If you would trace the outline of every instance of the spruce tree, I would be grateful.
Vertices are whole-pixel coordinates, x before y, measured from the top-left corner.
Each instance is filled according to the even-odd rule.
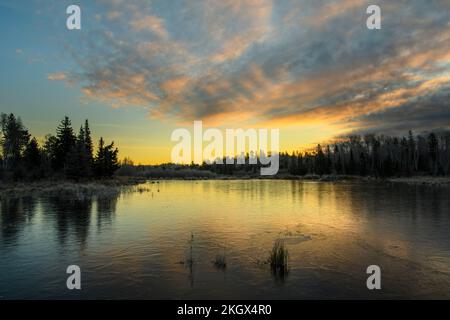
[[[429,134],[428,139],[429,154],[430,168],[430,173],[434,175],[436,175],[438,171],[438,161],[437,163],[438,157],[438,141],[436,136],[433,132]]]
[[[65,171],[67,178],[73,179],[78,181],[79,180],[87,177],[90,172],[90,167],[89,160],[85,146],[85,133],[83,127],[81,127],[76,141],[75,145],[69,153],[66,160]]]
[[[99,177],[103,177],[104,175],[105,160],[104,149],[104,141],[102,137],[101,137],[99,141],[98,148],[94,161],[94,171],[96,176]]]
[[[27,145],[27,146],[24,152],[24,163],[26,168],[30,170],[39,168],[41,164],[41,154],[39,148],[38,142],[37,142],[36,138],[33,137]]]
[[[118,168],[120,167],[118,159],[118,149],[114,147],[114,142],[106,146],[105,146],[103,138],[100,138],[98,150],[95,157],[94,161],[95,175],[101,178],[107,177],[111,177]]]
[[[66,116],[61,122],[57,129],[57,137],[56,135],[57,140],[56,153],[54,158],[53,167],[55,170],[59,171],[63,169],[68,155],[72,150],[73,147],[75,146],[76,138],[73,132],[70,119]]]
[[[1,113],[0,122],[0,129],[1,135],[0,139],[2,150],[3,159],[3,163],[4,169],[15,169],[20,163],[24,150],[29,142],[30,136],[27,129],[23,125],[20,117],[16,118],[12,113],[8,115]]]
[[[93,144],[91,136],[91,132],[89,126],[88,120],[86,118],[84,128],[84,144],[85,146],[88,163],[89,170],[88,175],[91,175],[93,170],[94,159],[93,152]]]

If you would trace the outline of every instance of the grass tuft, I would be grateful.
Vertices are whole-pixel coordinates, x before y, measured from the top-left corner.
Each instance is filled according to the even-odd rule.
[[[214,266],[219,269],[225,269],[227,265],[225,255],[217,255],[214,261]]]
[[[288,269],[288,264],[289,254],[287,249],[283,242],[279,240],[278,239],[275,243],[269,256],[268,262],[269,262],[271,269],[274,273],[281,274],[287,273]]]

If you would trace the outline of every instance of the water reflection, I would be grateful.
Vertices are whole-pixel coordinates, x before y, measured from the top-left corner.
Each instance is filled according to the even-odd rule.
[[[191,234],[191,238],[189,242],[189,256],[186,261],[186,264],[188,268],[189,272],[189,278],[191,287],[195,286],[194,285],[194,261],[193,252],[194,236],[195,235]]]
[[[96,222],[98,232],[101,232],[103,227],[109,227],[112,225],[113,219],[115,215],[117,205],[118,197],[105,197],[97,199],[96,206],[96,212],[97,224]]]
[[[38,211],[41,211],[45,219],[52,222],[54,224],[51,230],[56,232],[58,240],[61,246],[65,245],[68,238],[74,237],[75,241],[82,247],[84,247],[88,238],[91,225],[91,218],[94,213],[93,209],[95,206],[96,222],[99,233],[104,226],[111,226],[116,210],[117,201],[119,196],[111,196],[100,198],[69,199],[66,197],[52,196],[47,198],[38,199],[34,197],[8,198],[4,198],[0,200],[1,233],[3,243],[12,244],[20,238],[20,233],[24,232],[25,225],[33,223],[33,219]]]
[[[92,199],[75,200],[69,199],[62,199],[56,196],[47,198],[43,203],[43,211],[45,215],[51,215],[54,221],[58,239],[61,245],[64,245],[70,235],[74,235],[78,243],[82,246],[84,246],[88,235],[92,210]]]
[[[6,243],[12,243],[17,240],[20,235],[19,234],[23,229],[27,223],[31,221],[35,213],[36,201],[34,198],[28,197],[22,198],[13,198],[1,199],[0,204],[1,232],[2,240]]]
[[[33,281],[47,283],[46,296],[39,287],[27,294],[31,297],[58,297],[62,294],[59,281],[49,270],[65,275],[64,268],[69,264],[79,264],[85,272],[83,292],[79,294],[85,298],[336,298],[374,298],[365,288],[367,265],[379,264],[383,273],[383,291],[376,298],[449,297],[450,276],[450,201],[447,189],[371,184],[257,180],[253,181],[165,181],[156,185],[148,184],[152,191],[98,199],[70,200],[59,197],[4,199],[0,202],[1,232],[0,296],[21,297]],[[275,241],[284,241],[289,252],[289,272],[272,272],[267,261]],[[226,270],[217,268],[214,262],[218,255],[226,256]],[[34,278],[22,276],[34,271]]]

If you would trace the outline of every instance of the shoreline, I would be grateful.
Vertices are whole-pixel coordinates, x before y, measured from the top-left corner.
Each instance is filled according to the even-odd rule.
[[[392,183],[404,184],[416,186],[422,186],[445,187],[449,187],[450,185],[450,177],[443,177],[423,176],[417,176],[413,177],[406,177],[394,178],[390,178],[386,181],[388,181]]]
[[[122,192],[132,190],[140,184],[145,183],[147,179],[136,177],[119,177],[102,180],[89,180],[77,182],[68,180],[47,180],[28,182],[12,182],[0,184],[0,199],[7,199],[31,196],[56,196],[69,199],[82,200],[96,198],[105,198],[117,196]],[[144,191],[139,188],[137,191]]]
[[[224,181],[228,180],[232,181],[243,180],[283,180],[321,182],[345,182],[397,184],[402,184],[412,186],[441,187],[450,187],[450,177],[415,176],[411,177],[379,178],[370,177],[335,175],[320,176],[312,175],[301,176],[283,175],[271,176],[226,176],[204,177],[165,177],[161,178],[131,177],[115,177],[110,179],[100,180],[89,180],[78,182],[63,180],[48,180],[29,182],[4,183],[0,184],[0,199],[29,196],[51,196],[56,195],[69,198],[82,199],[96,197],[107,197],[116,196],[125,191],[137,191],[141,192],[146,191],[136,186],[147,182],[153,184],[162,181],[192,181],[213,180]]]
[[[287,174],[282,174],[274,176],[255,176],[245,175],[223,176],[219,175],[212,177],[157,177],[159,178],[154,177],[144,178],[145,181],[168,181],[172,180],[179,181],[187,181],[216,180],[220,181],[225,180],[290,180],[302,181],[325,182],[350,182],[373,183],[398,183],[412,185],[446,186],[445,185],[450,186],[450,177],[421,176],[401,177],[394,177],[378,178],[370,176],[337,175],[311,175],[299,176]]]

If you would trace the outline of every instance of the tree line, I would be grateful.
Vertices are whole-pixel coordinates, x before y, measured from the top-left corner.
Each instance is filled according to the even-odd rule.
[[[12,114],[2,114],[0,118],[0,143],[1,147],[0,162],[0,180],[33,180],[54,177],[62,177],[78,181],[82,179],[111,177],[119,167],[118,156],[118,149],[114,147],[114,141],[107,145],[101,137],[95,154],[88,120],[79,128],[78,135],[74,133],[70,119],[66,116],[57,127],[56,135],[48,134],[41,146],[35,137],[32,137],[28,130],[23,124],[20,118]]]
[[[425,135],[414,135],[410,130],[407,137],[401,137],[371,134],[350,136],[336,143],[323,146],[319,144],[314,150],[302,152],[298,151],[290,153],[282,152],[279,156],[279,173],[283,172],[301,176],[309,174],[322,175],[352,175],[382,177],[421,175],[426,174],[436,176],[450,174],[450,132],[431,132]],[[221,165],[210,163],[203,163],[199,168],[220,174],[231,175],[242,172],[252,174],[259,172],[260,164],[254,165],[247,164],[250,155],[246,154],[245,164]]]
[[[287,173],[300,176],[311,174],[318,175],[352,175],[382,177],[421,175],[426,174],[436,176],[450,175],[450,132],[446,131],[415,135],[409,130],[408,136],[404,137],[371,134],[350,136],[335,143],[323,146],[319,144],[314,150],[305,151],[283,152],[279,155],[279,173]],[[118,149],[114,147],[114,141],[107,145],[101,137],[95,155],[88,120],[80,127],[78,134],[75,134],[69,118],[65,117],[58,126],[55,135],[47,135],[42,145],[26,129],[20,118],[12,114],[1,114],[0,121],[0,179],[29,180],[53,177],[63,177],[74,180],[111,177],[120,166],[118,159]],[[223,175],[258,174],[262,164],[249,164],[249,153],[245,157],[245,164],[226,165],[211,163],[189,166]],[[129,158],[123,161],[123,167],[135,167]]]

